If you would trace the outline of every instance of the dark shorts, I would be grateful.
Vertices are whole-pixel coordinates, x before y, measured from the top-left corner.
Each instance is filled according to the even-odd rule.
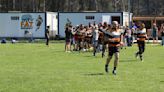
[[[119,47],[108,47],[108,54],[109,56],[113,56],[113,54],[119,52]]]
[[[140,54],[144,53],[145,49],[145,42],[143,41],[137,41],[138,46],[139,50],[139,54]]]
[[[66,43],[70,43],[71,41],[71,39],[66,39]]]
[[[152,35],[154,39],[155,37],[156,39],[157,35],[156,30],[155,32],[154,30]]]
[[[96,39],[93,43],[94,48],[95,47],[98,47],[98,41]]]

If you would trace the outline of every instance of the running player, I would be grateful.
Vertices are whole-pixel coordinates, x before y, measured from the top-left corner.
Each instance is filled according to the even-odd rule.
[[[109,70],[108,72],[108,66],[112,58],[113,54],[115,55],[114,65],[113,72],[112,72],[115,76],[116,74],[116,69],[118,65],[119,59],[119,49],[120,45],[122,45],[123,44],[122,39],[121,31],[119,30],[119,26],[117,21],[113,21],[112,26],[112,28],[108,30],[109,31],[105,34],[108,34],[109,39],[108,40],[108,57],[106,61],[105,68],[105,70],[108,74]]]
[[[145,49],[145,41],[147,38],[146,30],[145,25],[144,23],[140,23],[139,26],[139,28],[136,35],[137,35],[137,42],[139,50],[135,55],[137,59],[138,55],[140,56],[140,60],[143,61],[143,55],[142,54],[144,53]]]

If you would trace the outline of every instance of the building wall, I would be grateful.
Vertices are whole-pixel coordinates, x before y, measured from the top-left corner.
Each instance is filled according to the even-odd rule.
[[[45,28],[46,24],[45,17],[45,13],[0,13],[0,37],[30,37],[32,36],[36,38],[44,38],[45,36]],[[39,21],[38,17],[41,16],[42,21],[39,24]]]
[[[59,13],[59,21],[58,19],[59,23],[59,27],[58,32],[59,30],[59,34],[61,37],[65,37],[65,26],[68,21],[69,20],[72,24],[74,26],[82,24],[84,25],[88,25],[89,22],[92,23],[95,21],[98,25],[98,23],[107,22],[111,23],[111,19],[112,21],[111,17],[114,16],[119,16],[120,18],[120,22],[122,26],[123,24],[122,25],[123,21],[122,14],[121,12],[119,13]],[[94,19],[86,19],[86,16],[94,16]],[[110,19],[105,21],[103,20],[103,16],[108,16],[110,17],[105,19]]]

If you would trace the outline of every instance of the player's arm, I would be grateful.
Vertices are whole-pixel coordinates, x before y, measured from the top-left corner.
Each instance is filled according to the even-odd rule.
[[[148,39],[146,28],[144,28],[145,32],[145,38]]]
[[[146,39],[148,39],[147,32],[145,35]]]

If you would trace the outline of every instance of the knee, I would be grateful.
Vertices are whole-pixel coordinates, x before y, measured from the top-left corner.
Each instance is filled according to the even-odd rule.
[[[145,51],[145,49],[143,49],[142,53],[146,52]]]
[[[109,55],[107,59],[108,60],[112,59],[112,56]]]
[[[119,59],[119,57],[115,57],[115,60],[118,61]]]

